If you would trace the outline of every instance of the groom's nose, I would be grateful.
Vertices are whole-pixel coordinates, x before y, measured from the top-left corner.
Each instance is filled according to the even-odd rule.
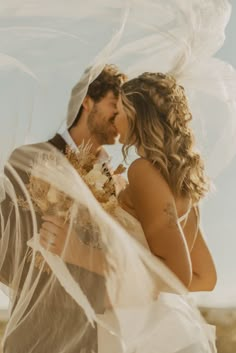
[[[114,116],[116,116],[119,112],[119,110],[117,104],[114,108]]]

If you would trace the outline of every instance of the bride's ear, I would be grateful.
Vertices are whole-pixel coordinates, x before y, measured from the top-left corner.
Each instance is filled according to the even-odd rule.
[[[89,113],[92,109],[94,105],[94,100],[93,102],[92,98],[87,95],[84,99],[82,105],[84,110]]]

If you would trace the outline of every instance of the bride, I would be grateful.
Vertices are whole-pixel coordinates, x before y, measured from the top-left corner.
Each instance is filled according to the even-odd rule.
[[[115,217],[138,242],[166,265],[190,291],[211,291],[216,285],[216,270],[210,253],[199,226],[200,218],[198,203],[205,195],[209,188],[209,182],[205,174],[203,162],[200,156],[194,149],[194,136],[189,126],[191,115],[183,88],[177,84],[173,77],[158,73],[145,73],[127,82],[122,87],[121,98],[118,105],[119,113],[116,118],[115,124],[120,135],[120,140],[123,144],[123,153],[126,158],[130,146],[135,146],[139,158],[132,163],[128,171],[128,186],[118,195],[119,206],[116,210]],[[117,303],[117,307],[110,308],[108,303],[104,314],[99,317],[115,329],[118,320],[121,340],[104,328],[98,326],[98,346],[101,353],[112,352],[124,352],[121,342],[123,339],[127,351],[170,352],[211,352],[197,320],[190,320],[181,296],[157,290],[152,301],[134,310]],[[99,249],[93,250],[94,268],[91,268],[91,260],[86,264],[86,255],[83,254],[81,242],[76,242],[76,231],[67,246],[64,261],[85,267],[103,276],[106,260]],[[48,249],[50,239],[54,238],[54,243],[50,250],[56,254],[61,249],[69,227],[62,224],[55,217],[47,216],[40,232],[41,245]],[[141,328],[132,329],[134,322],[144,315],[145,311],[152,323],[150,335],[140,343],[135,343],[135,336]],[[170,342],[168,338],[172,329],[176,331]],[[128,293],[121,290],[120,298],[127,297]],[[214,336],[209,340],[214,352]]]
[[[183,88],[177,84],[173,77],[157,73],[145,73],[136,78],[129,81],[123,85],[122,104],[120,103],[120,113],[116,120],[116,125],[120,135],[120,141],[124,144],[123,149],[125,157],[130,147],[134,145],[140,158],[134,161],[129,168],[128,173],[129,185],[119,194],[119,202],[123,208],[141,223],[147,245],[153,254],[163,260],[168,267],[173,271],[190,291],[212,290],[216,283],[216,271],[211,255],[203,237],[200,227],[200,217],[198,203],[205,195],[209,187],[209,183],[204,171],[203,159],[194,149],[194,137],[189,125],[192,117]]]

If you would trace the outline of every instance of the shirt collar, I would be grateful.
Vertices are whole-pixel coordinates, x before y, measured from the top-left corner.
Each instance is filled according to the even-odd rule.
[[[71,136],[68,131],[69,130],[65,130],[61,135],[63,139],[64,139],[68,146],[72,148],[73,149],[78,150],[78,148]]]
[[[64,139],[68,146],[72,148],[73,149],[78,150],[78,148],[76,144],[69,133],[68,130],[65,130],[61,135],[63,139]],[[109,161],[110,157],[108,153],[107,152],[104,147],[102,147],[99,153],[98,158],[97,158],[99,162],[105,162]]]

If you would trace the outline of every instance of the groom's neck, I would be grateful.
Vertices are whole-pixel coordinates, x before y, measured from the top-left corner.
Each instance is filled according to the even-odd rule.
[[[69,133],[71,137],[77,146],[81,145],[82,143],[91,145],[91,151],[94,155],[98,155],[102,147],[102,145],[98,143],[96,139],[85,129],[78,129],[78,127],[74,127],[69,130]]]

